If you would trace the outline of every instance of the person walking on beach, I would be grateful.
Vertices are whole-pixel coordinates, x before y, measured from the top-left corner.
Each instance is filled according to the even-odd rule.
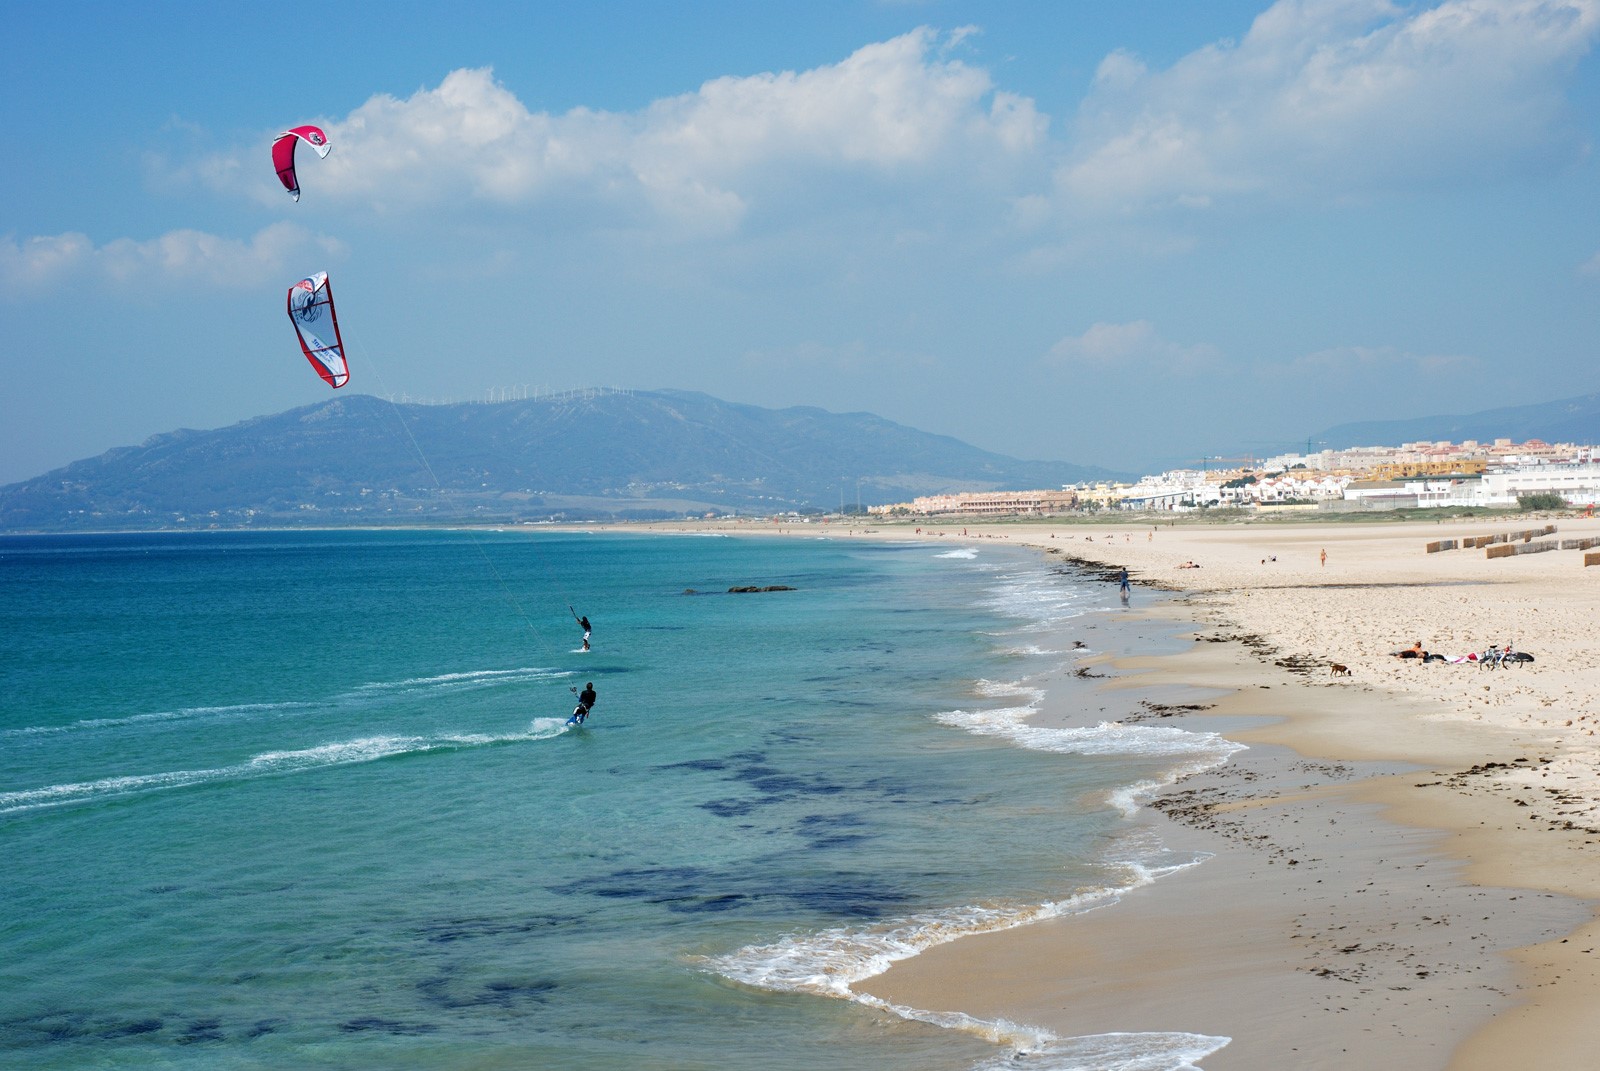
[[[582,725],[586,720],[597,698],[593,682],[587,682],[583,691],[578,694],[578,703],[568,724]],[[576,693],[576,687],[569,689]]]
[[[1320,563],[1322,567],[1325,567],[1326,561],[1327,556],[1325,548],[1320,551]]]
[[[1119,586],[1120,592],[1125,599],[1130,592],[1130,581],[1128,572],[1126,567],[1122,567],[1119,576]]]

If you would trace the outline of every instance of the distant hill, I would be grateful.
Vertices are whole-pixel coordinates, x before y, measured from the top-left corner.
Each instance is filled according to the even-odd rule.
[[[548,519],[651,518],[715,512],[813,511],[891,502],[944,491],[1047,488],[1119,474],[1063,463],[1015,460],[864,413],[840,414],[804,407],[776,410],[733,404],[693,391],[588,391],[532,400],[444,405],[395,404],[369,395],[350,395],[209,431],[178,430],[0,489],[0,531],[260,525],[352,525],[471,519],[496,523]]]
[[[1374,445],[1399,445],[1406,442],[1474,439],[1485,442],[1504,437],[1520,443],[1535,438],[1550,442],[1600,443],[1600,393],[1533,405],[1492,409],[1462,416],[1437,416],[1402,420],[1353,423],[1336,426],[1315,437],[1332,450]]]

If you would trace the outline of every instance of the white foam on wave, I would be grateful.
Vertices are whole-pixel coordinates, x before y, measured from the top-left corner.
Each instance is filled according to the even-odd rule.
[[[114,717],[84,719],[60,725],[18,727],[0,731],[0,737],[13,737],[56,734],[78,731],[112,728],[166,721],[175,721],[202,718],[223,718],[304,709],[317,705],[304,701],[288,701],[273,703],[254,703],[189,707],[168,711],[159,711]]]
[[[1018,619],[1032,627],[1057,625],[1083,616],[1096,608],[1096,595],[1086,586],[1062,583],[1060,577],[1036,568],[1020,571],[1008,571],[997,577],[985,603],[988,608],[1006,617]]]
[[[122,797],[159,790],[296,773],[338,766],[370,762],[394,756],[551,738],[565,732],[564,720],[558,718],[535,718],[527,732],[501,735],[464,733],[417,736],[382,735],[327,743],[307,748],[264,752],[237,764],[207,769],[159,772],[53,785],[34,789],[0,793],[0,815],[43,808]]]
[[[1003,1020],[984,1020],[962,1013],[932,1012],[895,1004],[855,990],[854,985],[886,971],[893,963],[965,936],[1005,930],[1114,903],[1126,892],[1201,862],[1200,856],[1162,867],[1132,862],[1118,865],[1123,883],[1081,890],[1062,900],[1035,905],[979,905],[919,914],[862,929],[838,927],[811,934],[785,936],[769,944],[747,946],[703,961],[704,967],[733,981],[769,990],[806,993],[854,1001],[898,1016],[982,1037],[1011,1050],[1003,1061],[979,1066],[999,1068],[1022,1054],[1029,1058],[1028,1066],[1063,1071],[1126,1067],[1162,1071],[1178,1071],[1231,1040],[1179,1033],[1102,1035],[1063,1039],[1046,1030]],[[1123,1057],[1147,1062],[1114,1062]]]
[[[972,560],[977,558],[978,554],[976,550],[972,548],[958,548],[935,555],[936,558],[943,559],[953,559]]]
[[[121,716],[84,719],[60,725],[27,726],[0,730],[0,738],[34,736],[109,729],[171,721],[241,718],[316,710],[356,700],[367,701],[374,696],[401,693],[464,690],[534,682],[565,676],[568,672],[539,667],[520,667],[508,669],[471,670],[391,681],[369,682],[325,699],[196,706]]]
[[[1117,788],[1108,794],[1107,800],[1122,816],[1132,818],[1141,808],[1142,802],[1160,789],[1219,764],[1246,746],[1214,733],[1159,726],[1129,725],[1117,722],[1101,722],[1093,726],[1052,728],[1030,725],[1028,720],[1035,712],[1034,704],[981,710],[956,710],[934,715],[938,722],[980,736],[1003,738],[1030,750],[1083,755],[1122,755],[1174,759],[1161,778],[1143,780]],[[1019,692],[1043,695],[1037,690],[1015,686]]]
[[[1205,766],[1214,765],[1244,747],[1217,734],[1160,726],[1129,725],[1117,722],[1103,722],[1087,727],[1046,727],[1031,725],[1027,720],[1034,710],[1031,706],[978,710],[955,710],[935,715],[938,722],[981,736],[1002,737],[1028,749],[1066,754],[1152,756],[1200,756],[1206,759]]]
[[[974,684],[974,690],[980,695],[991,698],[1002,698],[1025,697],[1029,700],[1030,708],[1042,700],[1045,694],[1042,689],[1017,681],[1013,682],[979,679]]]
[[[462,671],[391,681],[370,682],[357,687],[356,692],[388,691],[422,689],[459,688],[508,683],[519,683],[547,679],[559,675],[559,671],[538,667],[521,667],[508,669],[493,669]]]
[[[999,649],[999,653],[1005,655],[1034,657],[1035,656],[1049,656],[1063,654],[1061,650],[1044,648],[1034,644],[1023,644]]]
[[[1027,749],[1067,754],[1194,757],[1194,762],[1178,764],[1182,774],[1193,773],[1217,764],[1246,746],[1213,732],[1201,732],[1167,726],[1131,725],[1119,722],[1103,721],[1093,726],[1045,727],[1029,723],[1047,693],[1041,688],[1022,681],[998,681],[981,678],[973,684],[978,695],[988,698],[1023,699],[1025,703],[995,708],[947,711],[934,715],[935,721],[976,735],[1005,738]]]
[[[1083,890],[1061,900],[1037,904],[974,905],[914,915],[863,929],[837,927],[811,934],[786,936],[770,944],[749,946],[707,960],[708,967],[727,978],[761,988],[868,1001],[877,999],[854,993],[853,984],[885,972],[891,964],[965,936],[1000,931],[1088,910],[1116,901],[1123,893],[1198,863],[1198,858],[1164,867],[1152,867],[1137,863],[1121,864],[1126,883]]]
[[[1055,1039],[1030,1050],[1014,1053],[975,1065],[972,1071],[1014,1071],[1019,1056],[1027,1056],[1027,1067],[1044,1071],[1198,1071],[1197,1062],[1228,1045],[1232,1038],[1177,1032],[1149,1032],[1145,1033],[1112,1033]]]

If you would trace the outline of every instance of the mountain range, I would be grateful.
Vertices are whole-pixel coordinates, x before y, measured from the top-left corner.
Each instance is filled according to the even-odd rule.
[[[726,402],[697,392],[589,390],[510,402],[418,405],[353,394],[216,429],[171,431],[0,489],[0,532],[294,525],[327,526],[467,521],[514,523],[546,520],[651,519],[710,513],[783,513],[849,509],[951,491],[1052,488],[1088,480],[1131,479],[1131,475],[1061,462],[1021,461],[863,413],[838,414],[811,407],[772,409]],[[1331,449],[1440,440],[1600,442],[1600,393],[1461,415],[1338,425],[1308,441]]]
[[[1314,438],[1333,450],[1372,445],[1399,445],[1406,442],[1447,440],[1458,443],[1467,438],[1489,443],[1498,438],[1508,438],[1518,443],[1537,438],[1549,443],[1570,442],[1582,444],[1600,444],[1600,392],[1539,404],[1491,409],[1465,415],[1437,416],[1402,420],[1349,423],[1330,428]]]
[[[1123,475],[1066,463],[1016,460],[864,413],[837,414],[806,406],[776,410],[726,402],[695,391],[583,391],[512,402],[415,405],[356,393],[209,431],[181,430],[155,436],[139,446],[124,447],[0,489],[0,530],[42,531],[258,525],[355,525],[473,520],[504,524],[552,519],[659,518],[717,512],[770,513],[851,508],[953,490],[1044,488]]]

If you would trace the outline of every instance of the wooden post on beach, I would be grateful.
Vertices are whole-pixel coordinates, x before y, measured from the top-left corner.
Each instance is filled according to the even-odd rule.
[[[1584,554],[1584,566],[1600,565],[1600,552],[1590,552]]]

